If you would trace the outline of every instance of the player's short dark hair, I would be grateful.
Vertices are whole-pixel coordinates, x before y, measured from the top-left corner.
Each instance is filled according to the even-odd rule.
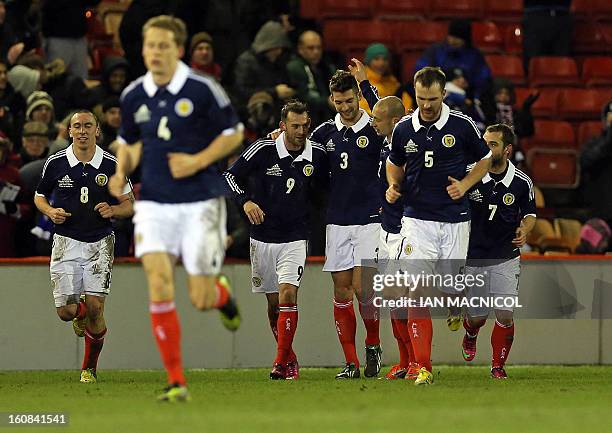
[[[73,111],[68,122],[68,128],[70,128],[72,124],[72,120],[75,115],[78,114],[88,114],[92,116],[95,122],[96,128],[99,124],[99,122],[96,116],[92,111],[85,109],[80,109]]]
[[[151,28],[159,28],[171,31],[173,33],[175,42],[179,47],[184,47],[188,37],[187,28],[185,22],[182,20],[173,16],[167,15],[161,15],[150,18],[144,25],[142,31],[143,39],[146,32]]]
[[[309,113],[308,105],[305,103],[297,99],[292,99],[283,106],[281,110],[281,120],[285,122],[290,112],[297,114]]]
[[[444,90],[446,82],[446,76],[440,67],[429,67],[429,66],[421,69],[415,73],[414,78],[414,86],[418,81],[423,87],[428,88],[432,87],[436,82],[440,87],[440,89]]]
[[[356,94],[359,93],[359,87],[357,82],[350,72],[343,70],[337,70],[334,74],[330,80],[329,84],[329,88],[330,92],[337,92],[341,93],[345,92],[349,90],[353,90]]]
[[[500,132],[502,136],[503,147],[505,148],[509,145],[515,144],[516,136],[511,126],[503,123],[499,123],[491,125],[486,128],[485,132],[495,133]]]

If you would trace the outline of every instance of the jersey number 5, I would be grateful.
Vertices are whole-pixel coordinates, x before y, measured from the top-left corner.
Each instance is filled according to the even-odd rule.
[[[168,125],[168,118],[167,116],[163,116],[160,120],[157,130],[157,136],[162,139],[166,141],[170,140],[172,135],[170,130],[167,125]]]
[[[425,159],[424,166],[429,168],[432,167],[433,167],[434,161],[433,155],[433,151],[425,151],[424,158]]]

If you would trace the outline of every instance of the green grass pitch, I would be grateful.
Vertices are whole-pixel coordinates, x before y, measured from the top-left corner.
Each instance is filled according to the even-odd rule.
[[[262,432],[281,433],[375,433],[416,432],[524,433],[533,432],[612,432],[612,367],[510,366],[507,370],[510,377],[507,381],[492,381],[485,366],[442,366],[434,368],[435,385],[427,387],[415,387],[410,381],[390,381],[371,379],[336,381],[332,378],[338,369],[302,369],[300,381],[269,381],[265,369],[187,371],[187,377],[193,399],[189,404],[157,404],[155,397],[162,387],[165,374],[161,371],[100,371],[98,384],[80,384],[78,371],[0,372],[0,412],[68,412],[69,427],[53,428],[0,427],[3,432],[153,433],[213,432],[250,433]]]

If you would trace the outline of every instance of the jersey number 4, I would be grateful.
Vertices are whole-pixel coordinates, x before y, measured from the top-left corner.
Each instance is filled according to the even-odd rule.
[[[157,130],[157,134],[158,138],[168,141],[171,139],[172,135],[171,131],[168,126],[168,117],[166,116],[162,116],[159,122]]]

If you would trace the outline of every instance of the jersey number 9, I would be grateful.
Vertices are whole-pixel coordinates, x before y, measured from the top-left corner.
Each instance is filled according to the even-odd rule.
[[[292,178],[288,178],[286,184],[287,189],[286,194],[290,194],[295,184],[295,180]]]

